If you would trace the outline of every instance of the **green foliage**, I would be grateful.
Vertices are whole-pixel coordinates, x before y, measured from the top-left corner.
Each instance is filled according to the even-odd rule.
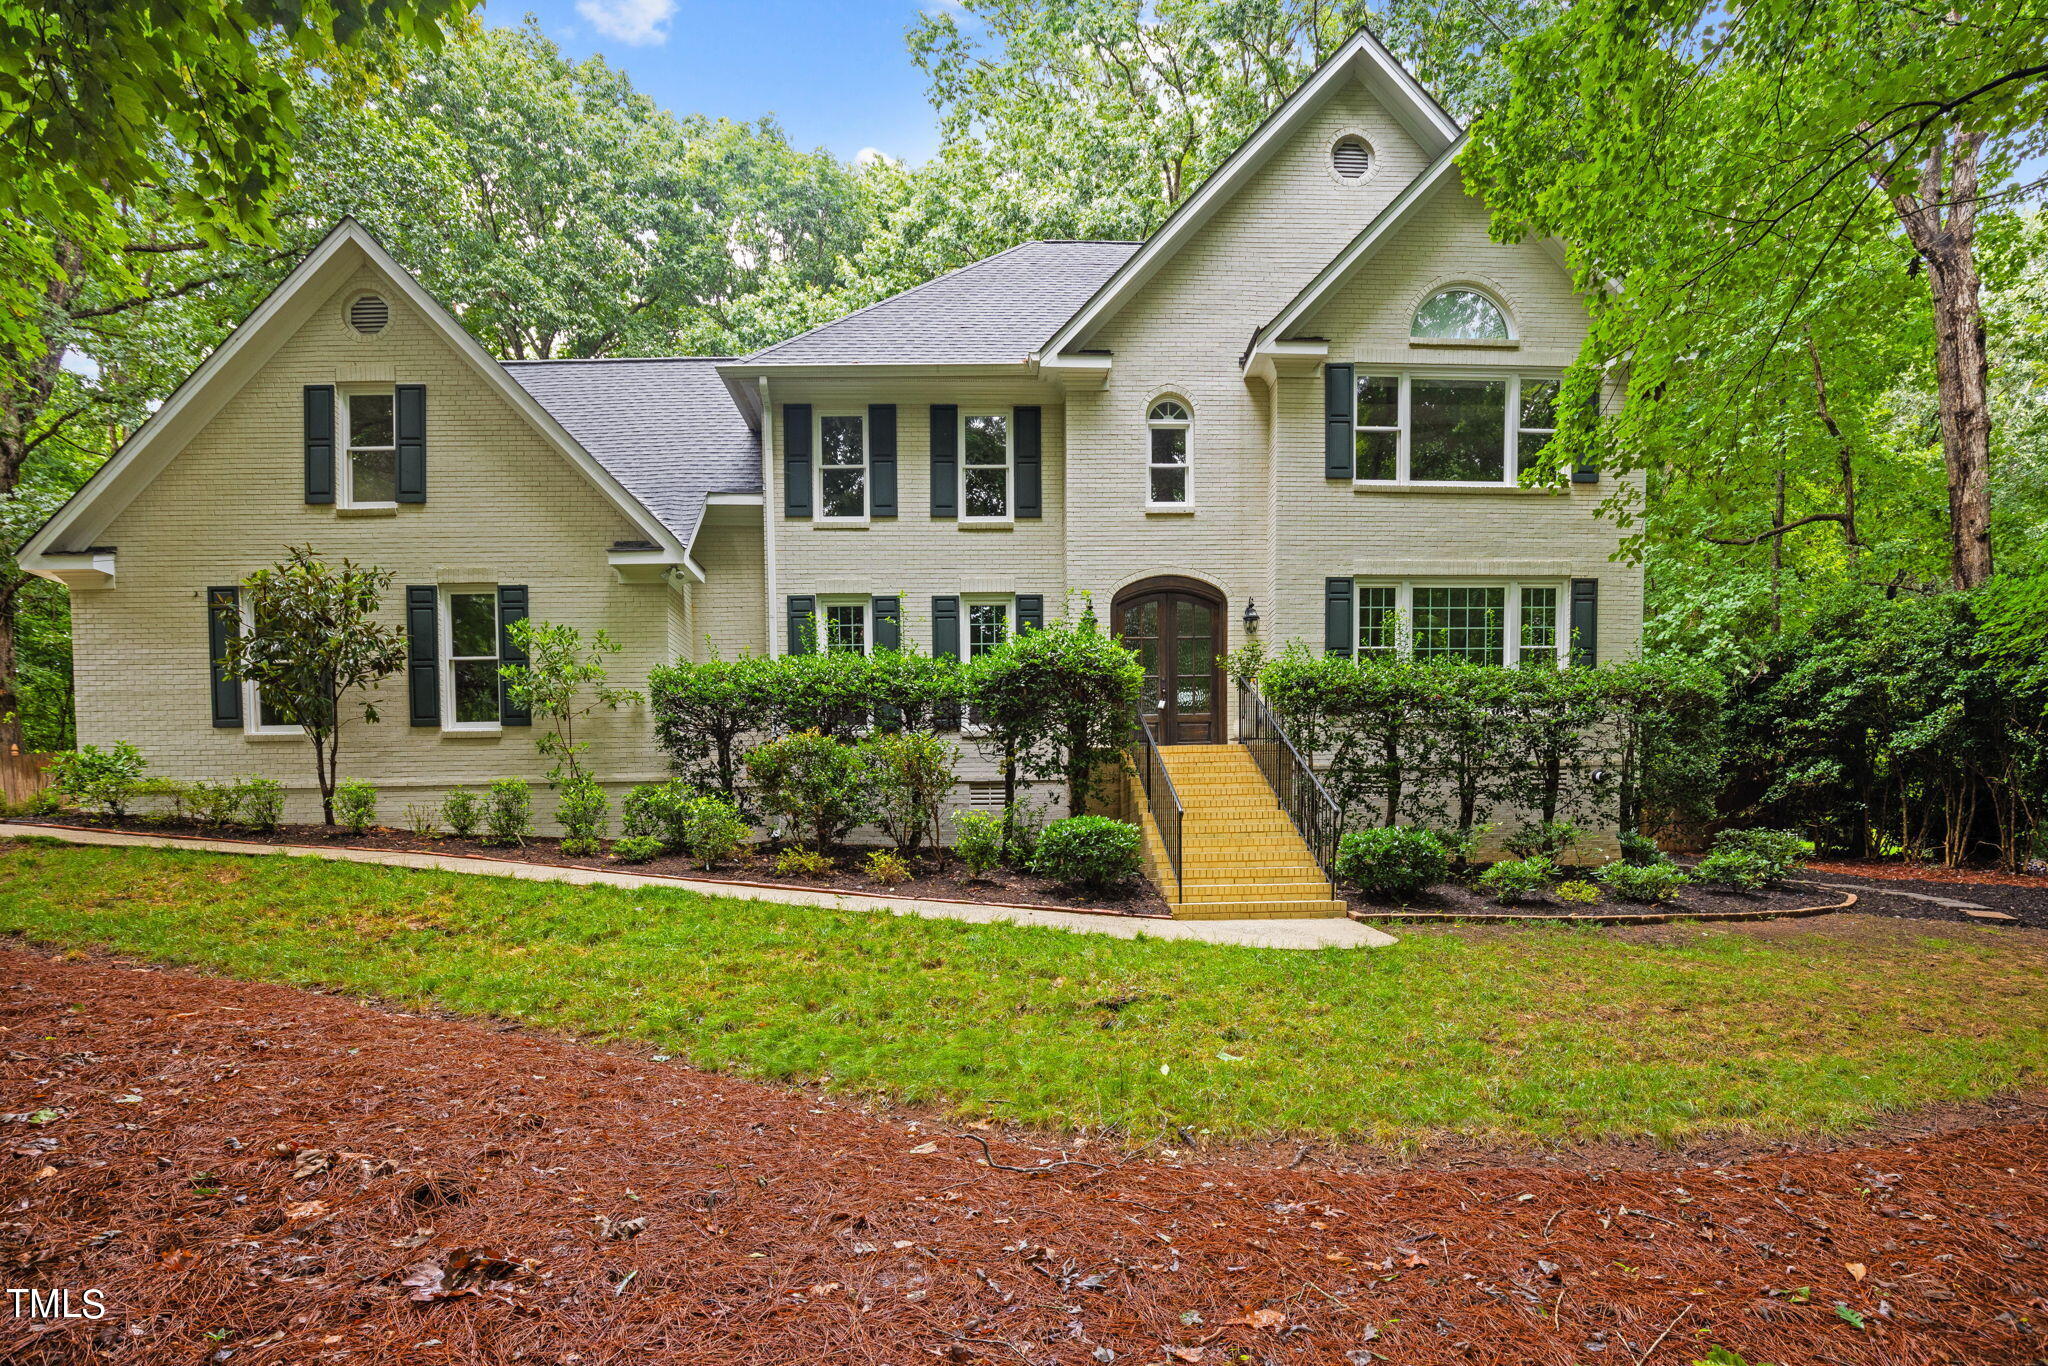
[[[1505,844],[1509,852],[1519,858],[1542,856],[1555,861],[1563,857],[1578,841],[1584,833],[1578,825],[1565,821],[1539,821],[1523,824]]]
[[[1617,861],[1603,866],[1594,873],[1594,877],[1620,900],[1636,903],[1653,904],[1671,900],[1691,879],[1674,864],[1667,861],[1640,863]]]
[[[702,663],[681,662],[656,668],[650,676],[649,689],[657,741],[682,779],[696,786],[713,788],[736,802],[742,795],[742,759],[745,739],[769,728],[776,713],[778,660],[755,656],[742,656],[733,660],[715,659]]]
[[[1137,825],[1103,816],[1081,815],[1052,821],[1040,835],[1030,861],[1031,870],[1065,887],[1095,892],[1111,892],[1135,882],[1141,874],[1142,837]]]
[[[1581,879],[1572,879],[1560,883],[1551,890],[1551,897],[1560,902],[1573,905],[1591,905],[1597,903],[1602,895],[1600,887]]]
[[[408,804],[404,811],[407,829],[416,837],[422,839],[433,839],[439,831],[437,807],[429,803]]]
[[[1334,866],[1338,876],[1371,898],[1407,901],[1449,878],[1453,855],[1434,832],[1416,827],[1380,827],[1347,832],[1340,840]]]
[[[780,876],[819,878],[826,877],[834,871],[834,864],[827,855],[819,851],[801,848],[789,848],[781,851],[774,860],[774,871]]]
[[[886,850],[874,850],[867,855],[863,865],[866,875],[872,880],[884,886],[894,886],[911,880],[913,874],[908,864],[900,854]]]
[[[672,849],[685,848],[688,811],[696,793],[687,783],[673,779],[663,783],[636,785],[627,792],[621,802],[621,832],[628,837],[657,837]]]
[[[1083,812],[1099,770],[1121,763],[1144,673],[1134,653],[1099,629],[1091,613],[1083,612],[1076,620],[1057,619],[1038,629],[1022,630],[998,648],[978,656],[968,665],[966,691],[984,752],[1004,766],[1007,802],[1015,800],[1015,775],[1020,768],[1038,777],[1059,779],[1066,784],[1069,812]]]
[[[649,835],[628,835],[612,842],[609,851],[611,857],[618,861],[628,863],[645,863],[664,854],[667,847],[660,838]]]
[[[238,822],[251,829],[266,832],[275,830],[282,821],[285,795],[282,783],[271,778],[251,777],[238,781],[235,805]]]
[[[953,817],[955,830],[954,851],[973,878],[983,879],[1003,863],[1007,825],[1003,817],[984,812],[956,811]]]
[[[194,780],[185,784],[184,802],[193,819],[202,825],[216,829],[225,827],[235,822],[239,811],[241,793],[237,785],[228,781],[216,782]]]
[[[1780,879],[1800,870],[1815,851],[1815,844],[1793,831],[1753,828],[1724,830],[1717,835],[1712,847],[1714,852],[1730,851],[1752,855],[1765,861],[1770,867],[1772,880]]]
[[[586,778],[578,758],[588,747],[588,742],[574,740],[575,721],[602,708],[609,710],[642,700],[638,691],[609,687],[605,659],[623,649],[604,629],[597,630],[587,647],[577,628],[527,619],[511,623],[506,633],[527,655],[527,663],[502,666],[505,694],[515,704],[547,723],[534,740],[541,756],[553,760],[548,781],[562,787]]]
[[[746,766],[764,810],[786,819],[799,838],[807,839],[814,850],[827,853],[848,831],[874,817],[874,802],[861,754],[855,747],[813,731],[801,731],[757,747],[746,754]]]
[[[875,810],[875,821],[904,854],[913,854],[926,840],[938,843],[940,809],[955,785],[955,749],[949,741],[928,732],[902,731],[873,733],[860,742]]]
[[[449,792],[442,804],[441,820],[455,836],[465,839],[470,838],[483,822],[486,814],[484,801],[474,792],[459,789]]]
[[[743,845],[750,830],[737,805],[717,794],[700,794],[689,800],[684,809],[680,830],[680,846],[704,871],[715,871],[718,865],[732,857]]]
[[[1491,865],[1479,878],[1479,886],[1492,893],[1502,904],[1513,904],[1541,891],[1557,877],[1559,869],[1550,858],[1539,855],[1534,857],[1500,860]]]
[[[489,783],[485,792],[483,819],[484,843],[504,847],[521,845],[534,834],[531,789],[523,778],[500,778]]]
[[[599,784],[588,776],[576,774],[562,778],[558,786],[556,820],[564,828],[560,848],[564,854],[579,856],[601,854],[610,814],[610,803]]]
[[[1622,862],[1630,866],[1647,867],[1668,863],[1669,859],[1659,846],[1655,838],[1632,829],[1624,829],[1619,833],[1618,840]]]
[[[90,745],[52,756],[49,768],[50,789],[63,799],[117,818],[124,816],[148,763],[134,744],[123,741],[105,749]]]
[[[376,821],[378,794],[375,786],[363,780],[345,779],[337,783],[333,796],[333,808],[336,819],[329,824],[339,823],[356,835],[364,834]]]
[[[367,724],[380,719],[368,690],[405,667],[407,646],[401,632],[381,620],[381,594],[393,579],[390,571],[344,558],[330,564],[307,546],[288,549],[286,560],[255,572],[242,583],[242,596],[249,609],[250,627],[230,638],[225,667],[233,677],[249,680],[287,720],[303,727],[311,740],[324,820],[335,824],[338,753],[344,726],[353,710]]]
[[[1736,892],[1757,892],[1774,879],[1773,862],[1766,856],[1740,849],[1721,849],[1709,853],[1694,866],[1691,879],[1699,883],[1720,886]]]

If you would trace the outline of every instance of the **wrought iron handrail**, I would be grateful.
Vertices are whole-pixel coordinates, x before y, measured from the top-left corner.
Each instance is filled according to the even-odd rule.
[[[1171,865],[1177,898],[1182,884],[1182,835],[1183,809],[1155,738],[1145,724],[1142,713],[1134,710],[1134,764],[1138,771],[1147,802]]]
[[[1239,736],[1274,793],[1277,805],[1287,813],[1331,885],[1334,897],[1336,884],[1334,864],[1343,828],[1343,814],[1310,764],[1296,748],[1253,683],[1239,682]]]

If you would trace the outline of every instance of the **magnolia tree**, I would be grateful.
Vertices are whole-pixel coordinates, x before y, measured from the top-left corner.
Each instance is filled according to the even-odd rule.
[[[334,799],[342,727],[354,715],[371,724],[381,719],[369,693],[373,686],[403,669],[408,654],[402,632],[378,619],[381,595],[391,582],[392,572],[344,559],[330,564],[308,547],[290,548],[284,561],[251,574],[241,586],[250,611],[245,629],[229,640],[224,667],[233,678],[254,682],[260,702],[286,722],[302,726],[312,743],[324,822],[334,825]]]
[[[623,649],[600,628],[587,646],[576,627],[521,619],[509,625],[508,634],[527,657],[526,662],[501,668],[506,693],[514,704],[545,720],[548,726],[534,740],[540,755],[553,761],[548,780],[559,787],[584,781],[579,756],[588,749],[588,741],[575,740],[575,722],[601,708],[610,710],[642,700],[639,691],[610,687],[605,660]]]

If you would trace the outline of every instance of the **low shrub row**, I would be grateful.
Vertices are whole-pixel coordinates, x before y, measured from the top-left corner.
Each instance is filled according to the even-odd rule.
[[[1644,836],[1624,837],[1621,857],[1591,872],[1592,882],[1566,875],[1554,856],[1527,842],[1509,851],[1519,855],[1499,860],[1476,872],[1474,884],[1502,904],[1515,904],[1540,896],[1570,904],[1590,904],[1600,899],[1601,888],[1618,900],[1651,905],[1671,900],[1686,886],[1697,885],[1754,893],[1797,872],[1814,850],[1812,844],[1791,831],[1751,829],[1722,831],[1707,854],[1689,871],[1681,868]],[[1463,862],[1460,846],[1467,841],[1415,826],[1392,826],[1349,832],[1341,839],[1335,861],[1337,878],[1376,900],[1407,901],[1450,879]]]

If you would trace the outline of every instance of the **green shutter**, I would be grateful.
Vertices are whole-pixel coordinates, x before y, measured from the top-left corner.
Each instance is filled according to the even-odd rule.
[[[1024,519],[1042,519],[1042,409],[1036,406],[1022,406],[1014,409],[1013,447],[1016,517]]]
[[[1029,595],[1019,594],[1015,599],[1018,631],[1042,629],[1044,625],[1044,596],[1035,594]]]
[[[1594,667],[1597,663],[1597,645],[1598,579],[1573,579],[1571,583],[1571,607],[1570,612],[1571,634],[1570,663],[1576,667]]]
[[[529,662],[526,651],[513,640],[510,629],[513,624],[528,619],[530,603],[528,587],[520,585],[501,585],[498,590],[500,665],[524,665]],[[530,709],[516,704],[507,694],[501,676],[500,685],[500,721],[503,726],[530,726],[532,722]]]
[[[441,722],[438,647],[438,590],[433,585],[410,585],[405,590],[408,654],[407,675],[410,724],[415,727],[438,727]]]
[[[894,404],[874,404],[868,406],[868,426],[870,501],[870,516],[877,518],[893,518],[898,515],[897,496],[897,441],[896,408]]]
[[[308,385],[303,390],[304,465],[304,502],[308,504],[332,504],[335,500],[335,388],[330,385]]]
[[[960,612],[960,599],[956,596],[935,596],[932,600],[932,654],[934,658],[961,658]],[[959,729],[962,715],[957,704],[936,708],[933,719],[934,729],[943,730]]]
[[[900,622],[901,612],[901,599],[896,596],[874,596],[871,601],[874,636],[873,644],[876,649],[899,650],[901,646]]]
[[[793,595],[787,598],[787,637],[786,654],[806,654],[816,652],[819,645],[815,597],[811,595]]]
[[[242,689],[239,681],[229,674],[226,665],[230,642],[239,634],[241,623],[238,587],[211,587],[207,591],[212,723],[215,728],[239,727],[243,724]]]
[[[395,387],[396,502],[402,503],[424,503],[426,499],[426,387],[418,384],[402,384]]]
[[[1596,465],[1574,465],[1571,476],[1571,482],[1578,484],[1598,484],[1601,478],[1600,471]]]
[[[956,405],[932,405],[930,409],[930,516],[935,519],[956,518],[958,497],[958,410]]]
[[[1332,363],[1325,366],[1325,479],[1352,480],[1355,472],[1354,408],[1356,396],[1353,365]]]
[[[786,517],[807,520],[812,514],[812,409],[810,404],[784,404],[783,409],[783,477]]]
[[[1349,658],[1353,655],[1354,633],[1354,581],[1348,577],[1340,578],[1332,577],[1325,580],[1325,654]]]

